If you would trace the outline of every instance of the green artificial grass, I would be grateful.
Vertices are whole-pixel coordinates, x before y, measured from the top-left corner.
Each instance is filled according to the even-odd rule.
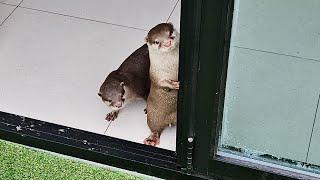
[[[119,172],[110,171],[110,170],[80,162],[73,160],[67,159],[37,150],[26,148],[26,147],[0,140],[0,180],[38,180],[42,179],[47,180],[58,180],[62,179],[73,180],[92,180],[90,179],[99,180],[137,180],[142,178],[134,176]]]

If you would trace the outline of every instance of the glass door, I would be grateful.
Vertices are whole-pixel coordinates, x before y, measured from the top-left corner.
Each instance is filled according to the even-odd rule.
[[[320,1],[314,0],[301,1],[297,0],[288,1],[282,0],[235,0],[227,74],[223,112],[223,122],[218,154],[230,153],[261,160],[283,164],[296,168],[303,169],[320,165],[320,116],[319,112],[320,84]],[[316,167],[311,171],[319,171]]]

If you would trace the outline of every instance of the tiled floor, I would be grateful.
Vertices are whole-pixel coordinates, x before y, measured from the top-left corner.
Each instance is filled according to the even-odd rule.
[[[43,0],[26,0],[22,1],[12,0],[0,1],[0,22],[3,22],[0,31],[0,111],[4,111],[81,129],[97,133],[129,140],[140,143],[150,134],[146,123],[146,119],[143,109],[146,103],[142,101],[130,105],[122,111],[115,122],[109,123],[103,119],[109,110],[97,96],[97,92],[106,75],[118,67],[127,56],[142,44],[148,29],[157,24],[169,20],[179,27],[180,11],[180,2],[176,0],[163,0],[159,1],[141,0],[136,1],[126,0],[96,0],[92,1],[78,0],[59,0],[55,1]],[[175,150],[175,138],[176,130],[175,127],[166,130],[161,137],[160,148]],[[20,6],[15,8],[20,2]]]
[[[0,4],[0,23],[1,25],[3,21],[4,23],[4,21],[14,9],[16,7],[12,6],[9,6],[9,7],[6,5]]]

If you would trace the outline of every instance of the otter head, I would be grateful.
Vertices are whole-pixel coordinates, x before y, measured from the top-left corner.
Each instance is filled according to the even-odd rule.
[[[125,103],[125,86],[124,82],[114,79],[111,81],[107,80],[109,79],[107,78],[100,88],[100,90],[98,94],[101,98],[103,102],[113,110],[118,110],[124,107]]]
[[[163,52],[169,52],[173,50],[179,46],[179,33],[177,32],[172,24],[173,23],[161,23],[152,28],[148,33],[147,38],[146,36],[145,40],[149,48]]]

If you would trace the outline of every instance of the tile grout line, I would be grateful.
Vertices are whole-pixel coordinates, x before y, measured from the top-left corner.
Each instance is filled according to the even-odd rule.
[[[96,20],[82,17],[75,16],[71,15],[63,14],[55,12],[49,11],[38,9],[28,7],[20,6],[19,7],[19,8],[26,9],[30,10],[37,11],[50,14],[54,14],[56,15],[68,17],[77,19],[81,19],[82,20],[94,22],[104,24],[116,26],[125,28],[138,30],[142,31],[146,31],[144,32],[148,31],[145,29],[129,26],[119,24],[111,23],[103,21]],[[11,5],[9,6],[14,6],[14,5],[1,2],[0,3],[2,4]]]
[[[9,20],[9,18],[15,11],[22,3],[24,0],[21,0],[19,4],[17,5],[16,6],[6,18],[0,23],[0,27],[5,23],[8,18]],[[4,0],[3,2],[5,2]]]
[[[177,1],[174,6],[172,10],[169,15],[169,16],[166,21],[166,24],[168,22],[176,8],[178,3],[179,3],[180,0],[177,0]]]
[[[320,59],[316,59],[308,58],[297,56],[286,54],[274,52],[262,50],[250,48],[238,46],[232,46],[236,48],[250,50],[260,52],[268,53],[270,54],[281,55],[294,58],[298,59],[302,59],[310,61],[320,62]]]
[[[16,7],[18,5],[14,4],[11,4],[6,2],[7,0],[3,1],[0,1],[0,5],[1,4],[9,6],[13,6]]]
[[[143,31],[147,31],[147,30],[140,28],[138,28],[130,26],[123,25],[112,23],[107,22],[103,21],[96,20],[82,17],[75,16],[71,15],[63,14],[55,12],[48,11],[44,10],[37,9],[21,6],[19,8],[27,9],[37,11],[46,13],[50,14],[54,14],[56,15],[68,17],[78,19],[94,22],[98,23],[111,25],[116,26],[132,29]]]
[[[320,96],[320,92],[319,94],[317,104],[315,112],[314,119],[311,132],[309,141],[307,153],[305,162],[307,162],[309,154],[311,143],[314,129],[315,123],[317,116],[319,106]]]
[[[112,122],[113,121],[110,121],[107,127],[104,132],[104,135],[106,135],[107,130],[108,130]]]

